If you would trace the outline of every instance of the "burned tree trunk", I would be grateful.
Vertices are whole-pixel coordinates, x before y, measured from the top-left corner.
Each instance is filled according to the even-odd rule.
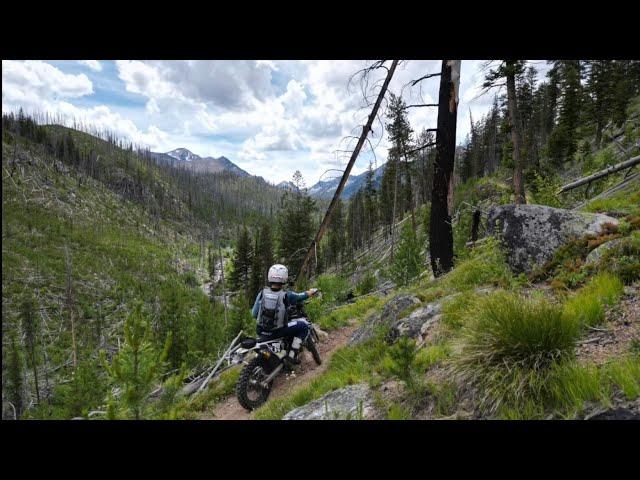
[[[443,60],[441,70],[436,141],[436,155],[434,163],[434,173],[431,206],[429,245],[432,269],[435,277],[447,272],[453,267],[453,238],[451,222],[448,206],[448,200],[449,188],[454,165],[459,82],[461,60]]]

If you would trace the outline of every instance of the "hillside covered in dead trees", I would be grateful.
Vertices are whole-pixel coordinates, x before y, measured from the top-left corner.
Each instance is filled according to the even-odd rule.
[[[213,379],[201,393],[185,394],[184,386],[215,362],[240,330],[252,336],[256,327],[249,311],[271,263],[287,264],[295,290],[318,286],[324,295],[309,302],[308,313],[328,336],[326,365],[314,373],[303,369],[300,379],[285,383],[262,407],[245,415],[252,419],[465,419],[638,418],[640,414],[640,173],[640,60],[556,60],[541,81],[529,61],[493,61],[485,65],[483,94],[494,100],[486,116],[471,119],[470,133],[462,145],[455,142],[460,61],[443,61],[441,72],[428,73],[409,87],[428,81],[441,83],[437,104],[415,105],[387,85],[400,61],[380,61],[358,74],[376,87],[366,99],[371,112],[332,199],[311,197],[300,172],[292,172],[290,186],[284,190],[251,175],[199,172],[157,160],[151,152],[85,126],[64,127],[47,117],[3,112],[3,368],[3,419],[224,419],[239,372],[234,367]],[[379,182],[372,163],[362,187],[347,199],[340,195],[375,119],[381,118],[390,144]],[[437,125],[411,125],[407,112],[414,107],[438,109]]]

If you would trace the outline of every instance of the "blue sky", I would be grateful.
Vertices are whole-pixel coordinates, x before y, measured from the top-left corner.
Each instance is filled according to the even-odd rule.
[[[369,112],[357,83],[348,88],[349,77],[371,61],[200,61],[32,61],[2,61],[2,109],[56,113],[69,119],[75,118],[99,128],[109,130],[155,151],[165,152],[182,146],[201,156],[225,156],[244,169],[275,183],[290,179],[297,168],[310,186],[337,173],[325,174],[326,169],[345,167],[349,155],[338,150],[351,150],[356,142],[345,137],[358,134]],[[481,60],[462,60],[457,140],[463,142],[469,130],[469,110],[475,121],[488,111],[493,100],[493,93],[478,97],[483,77]],[[414,60],[401,63],[390,85],[390,91],[401,93],[408,103],[436,103],[439,78],[430,79],[413,88],[405,87],[409,81],[440,70],[440,60]],[[372,160],[377,166],[385,162],[388,145],[385,132],[376,121],[370,148],[364,149],[354,168],[353,173],[363,172]],[[410,123],[415,132],[436,126],[436,108],[410,109]],[[547,69],[545,62],[534,62],[542,77]],[[382,70],[372,82],[382,79]]]

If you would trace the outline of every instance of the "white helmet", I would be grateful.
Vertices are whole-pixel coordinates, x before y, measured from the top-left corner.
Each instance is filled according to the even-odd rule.
[[[287,282],[288,278],[288,269],[284,265],[276,264],[271,266],[268,272],[268,281],[271,283],[281,283],[283,284]]]

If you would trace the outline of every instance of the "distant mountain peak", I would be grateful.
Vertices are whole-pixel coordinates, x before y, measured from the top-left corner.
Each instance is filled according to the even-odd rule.
[[[202,158],[187,149],[182,147],[173,150],[169,152],[166,152],[166,154],[178,160],[185,161],[192,161],[195,159],[199,159]]]
[[[196,171],[216,173],[226,171],[242,176],[250,176],[250,174],[239,167],[226,157],[222,156],[217,158],[213,157],[202,157],[192,152],[186,148],[180,147],[165,153],[152,153],[157,159],[171,162],[175,160],[182,162],[190,168]]]

